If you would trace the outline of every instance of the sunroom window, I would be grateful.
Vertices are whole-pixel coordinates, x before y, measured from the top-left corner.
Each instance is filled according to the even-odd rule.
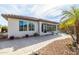
[[[56,31],[56,25],[52,25],[52,31]]]
[[[56,25],[46,24],[42,24],[42,32],[46,33],[47,32],[56,31]]]

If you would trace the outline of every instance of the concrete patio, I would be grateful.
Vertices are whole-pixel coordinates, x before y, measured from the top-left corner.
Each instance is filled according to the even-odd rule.
[[[60,40],[64,38],[66,38],[70,35],[61,34],[63,35],[50,35],[46,36],[32,37],[22,39],[18,39],[17,41],[17,39],[13,40],[3,41],[0,42],[0,55],[5,55],[3,54],[8,55],[26,55],[31,54],[31,53],[36,51],[39,50],[39,49],[44,47],[50,43],[56,40]]]

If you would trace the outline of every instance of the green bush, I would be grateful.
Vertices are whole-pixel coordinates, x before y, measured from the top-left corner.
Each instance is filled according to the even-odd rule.
[[[34,36],[39,36],[39,33],[34,33],[33,37]]]

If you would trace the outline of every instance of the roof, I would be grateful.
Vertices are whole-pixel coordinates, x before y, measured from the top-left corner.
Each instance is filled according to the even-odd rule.
[[[1,14],[1,16],[5,18],[7,21],[7,18],[11,18],[20,19],[26,20],[37,21],[48,22],[58,24],[60,23],[52,21],[49,20],[36,18],[34,17],[24,16],[18,15],[6,14]]]

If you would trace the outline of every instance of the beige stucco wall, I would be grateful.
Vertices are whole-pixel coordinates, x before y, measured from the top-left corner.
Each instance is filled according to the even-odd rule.
[[[19,37],[25,36],[27,34],[29,35],[33,35],[35,33],[39,33],[41,35],[51,34],[52,32],[43,33],[41,30],[41,27],[42,23],[47,23],[45,22],[39,22],[39,23],[35,21],[23,20],[24,21],[28,22],[26,23],[31,22],[35,24],[35,31],[19,31],[19,19],[8,18],[8,37],[12,36]],[[53,23],[49,23],[47,24],[51,24]],[[38,24],[39,24],[39,25],[38,26]],[[55,25],[55,24],[54,23],[54,25]],[[38,27],[39,27],[39,28],[38,29]]]
[[[18,37],[25,36],[27,34],[32,35],[37,32],[38,32],[38,23],[37,22],[24,20],[24,21],[31,22],[35,24],[35,31],[19,31],[19,19],[8,18],[8,37],[13,36]]]

